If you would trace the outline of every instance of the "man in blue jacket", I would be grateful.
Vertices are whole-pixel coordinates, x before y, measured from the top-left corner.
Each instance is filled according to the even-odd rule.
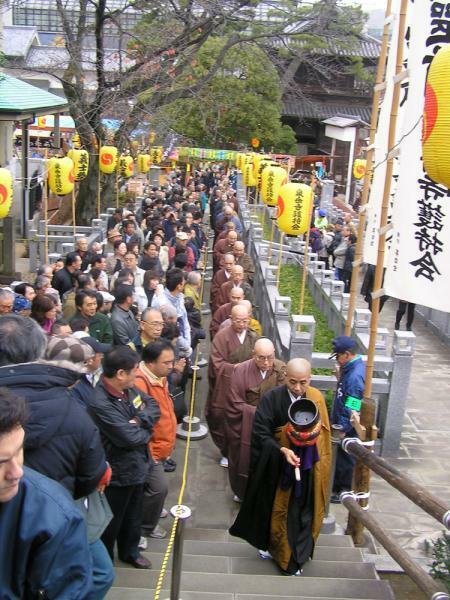
[[[92,586],[92,570],[85,522],[68,493],[62,486],[33,470],[23,466],[24,425],[26,418],[25,401],[5,388],[0,388],[0,592],[1,598],[44,598],[49,600],[62,598],[75,600],[88,597]]]
[[[359,414],[365,386],[365,366],[361,357],[357,353],[357,345],[355,340],[348,336],[339,336],[332,341],[333,353],[330,358],[335,358],[339,366],[339,377],[333,407],[331,419],[332,424],[341,426],[341,437],[355,437],[356,433],[351,422],[351,417],[354,412]],[[340,492],[352,489],[352,482],[355,459],[338,447],[336,466],[331,502],[338,503]]]

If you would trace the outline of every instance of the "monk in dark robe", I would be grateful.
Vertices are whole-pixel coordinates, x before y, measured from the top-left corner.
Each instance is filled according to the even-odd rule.
[[[268,391],[284,383],[286,371],[285,363],[275,358],[275,349],[273,343],[268,338],[259,338],[255,344],[252,358],[235,366],[233,372],[230,391],[226,401],[225,410],[229,468],[228,473],[231,487],[235,495],[235,501],[243,499],[247,482],[250,459],[250,446],[254,415],[261,398]]]
[[[229,302],[221,306],[215,311],[210,324],[210,330],[211,342],[219,328],[222,322],[231,317],[231,310],[233,306],[237,305],[240,301],[244,300],[244,289],[237,287],[233,287],[230,291],[229,298]]]
[[[217,307],[218,297],[220,290],[222,284],[230,280],[231,276],[231,270],[235,263],[234,255],[230,254],[225,254],[222,262],[223,268],[219,269],[214,275],[212,281],[210,295],[210,303],[213,314]]]
[[[233,230],[228,232],[227,237],[219,241],[217,241],[213,249],[213,269],[215,273],[220,268],[222,259],[224,254],[232,253],[234,245],[237,240],[238,236],[237,232]]]
[[[220,292],[216,297],[216,310],[221,305],[226,303],[228,300],[230,291],[232,287],[241,287],[244,291],[244,297],[251,302],[253,302],[253,292],[252,288],[248,283],[244,281],[244,272],[242,267],[238,265],[233,265],[231,272],[231,277],[229,281],[221,285]]]
[[[229,231],[237,229],[236,228],[236,226],[234,222],[230,221],[228,222],[227,222],[224,230],[219,233],[216,238],[215,243],[227,237]],[[238,241],[239,239],[240,241],[241,237],[238,233]]]
[[[255,266],[252,259],[249,255],[245,253],[245,244],[241,241],[236,241],[233,250],[233,254],[235,258],[235,264],[243,267],[245,280],[251,285],[253,286],[255,270]]]
[[[300,575],[303,564],[311,558],[324,516],[331,462],[331,437],[327,408],[322,394],[310,386],[311,372],[310,364],[305,359],[293,359],[287,365],[286,384],[273,389],[263,396],[256,410],[252,434],[250,471],[246,493],[237,518],[230,530],[230,534],[243,538],[260,550],[262,558],[273,558],[284,573]],[[321,430],[313,445],[294,448],[287,436],[288,410],[292,402],[303,397],[311,400],[318,409],[321,421]],[[295,481],[295,467],[300,468],[300,481]]]
[[[257,338],[256,334],[248,329],[249,318],[247,308],[237,305],[231,310],[231,325],[217,333],[212,343],[208,369],[209,389],[208,397],[205,408],[205,416],[214,442],[221,452],[222,458],[220,462],[222,466],[228,467],[227,454],[227,448],[224,423],[225,419],[224,411],[226,398],[231,384],[231,377],[234,365],[250,358]]]

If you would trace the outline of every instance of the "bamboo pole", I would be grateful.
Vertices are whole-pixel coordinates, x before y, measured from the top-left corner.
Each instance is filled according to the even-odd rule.
[[[308,229],[306,234],[305,243],[304,255],[303,262],[303,268],[301,286],[300,295],[299,310],[299,314],[303,316],[305,291],[308,272],[309,256],[309,246],[311,223],[312,216],[314,208],[314,193],[316,182],[314,175],[311,181],[312,194],[312,198],[308,218]]]
[[[116,194],[116,208],[119,208],[119,173],[117,169],[116,172],[115,188]]]
[[[73,235],[75,238],[76,232],[76,206],[75,187],[75,183],[73,188],[71,196],[72,208],[73,231]]]
[[[391,152],[396,143],[396,130],[401,87],[401,82],[396,78],[393,91],[389,126],[388,147],[388,157],[386,165],[386,176],[384,186],[382,206],[380,220],[380,233],[378,243],[377,265],[375,270],[369,344],[366,371],[364,398],[361,409],[360,418],[361,425],[365,427],[369,440],[374,438],[375,404],[372,398],[372,386],[374,367],[375,348],[377,335],[380,300],[379,294],[382,286],[385,250],[385,241],[386,233],[384,229],[387,224],[391,183],[393,171],[393,159]],[[403,51],[406,27],[406,19],[408,0],[401,0],[398,42],[396,52],[396,62],[395,75],[397,76],[403,70]],[[370,468],[357,462],[354,474],[354,488],[356,492],[369,492],[370,484]],[[346,531],[351,534],[355,543],[363,544],[363,524],[350,515]],[[367,505],[367,500],[361,500],[361,507]]]
[[[279,251],[278,262],[277,275],[276,282],[277,290],[279,287],[281,270],[282,258],[282,249],[284,241],[284,234],[282,231],[280,236]]]
[[[268,260],[269,266],[271,261],[273,250],[273,243],[275,231],[275,217],[274,219],[272,215],[271,220],[272,218],[271,232],[269,244]]]
[[[97,218],[101,217],[100,216],[101,208],[101,180],[100,159],[100,149],[101,147],[100,138],[98,138],[98,163],[97,184]]]
[[[350,336],[351,334],[353,315],[355,309],[360,267],[362,262],[364,233],[366,224],[366,211],[363,207],[367,207],[371,179],[373,174],[374,158],[375,152],[373,147],[375,139],[379,113],[379,106],[381,94],[381,84],[385,81],[386,66],[386,62],[390,33],[390,19],[392,12],[392,0],[387,0],[383,33],[373,98],[370,128],[369,143],[369,149],[366,155],[366,171],[361,198],[357,239],[355,250],[354,265],[352,269],[349,304],[347,318],[345,328],[345,335]]]
[[[43,196],[44,212],[44,261],[46,265],[48,262],[48,246],[49,242],[48,221],[48,149],[45,149],[44,154],[45,163],[44,176]]]

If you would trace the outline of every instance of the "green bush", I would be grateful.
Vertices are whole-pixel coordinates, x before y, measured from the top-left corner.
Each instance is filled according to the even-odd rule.
[[[450,593],[450,534],[443,532],[442,536],[432,542],[432,554],[434,559],[430,571],[430,575],[435,579],[440,581]]]
[[[303,314],[315,316],[316,326],[313,348],[313,352],[331,353],[332,346],[331,342],[335,335],[329,327],[326,319],[316,305],[306,284],[305,292]],[[291,314],[299,314],[302,269],[297,265],[288,264],[281,266],[279,290],[280,295],[288,296],[292,299],[291,308]],[[313,370],[313,374],[333,375],[333,367],[329,369],[317,368]],[[326,391],[324,395],[329,409],[330,410],[334,394],[332,391]]]

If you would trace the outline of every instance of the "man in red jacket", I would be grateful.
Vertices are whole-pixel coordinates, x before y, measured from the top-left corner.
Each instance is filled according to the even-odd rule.
[[[157,524],[161,515],[168,488],[166,477],[164,473],[164,461],[170,457],[175,445],[177,421],[174,410],[173,401],[169,393],[167,376],[174,366],[175,355],[171,343],[165,340],[158,340],[145,346],[136,376],[136,386],[142,391],[153,398],[159,405],[161,416],[153,431],[149,446],[154,463],[150,467],[144,487],[144,499],[142,528],[144,533],[154,538],[164,538],[167,534],[165,530]]]

